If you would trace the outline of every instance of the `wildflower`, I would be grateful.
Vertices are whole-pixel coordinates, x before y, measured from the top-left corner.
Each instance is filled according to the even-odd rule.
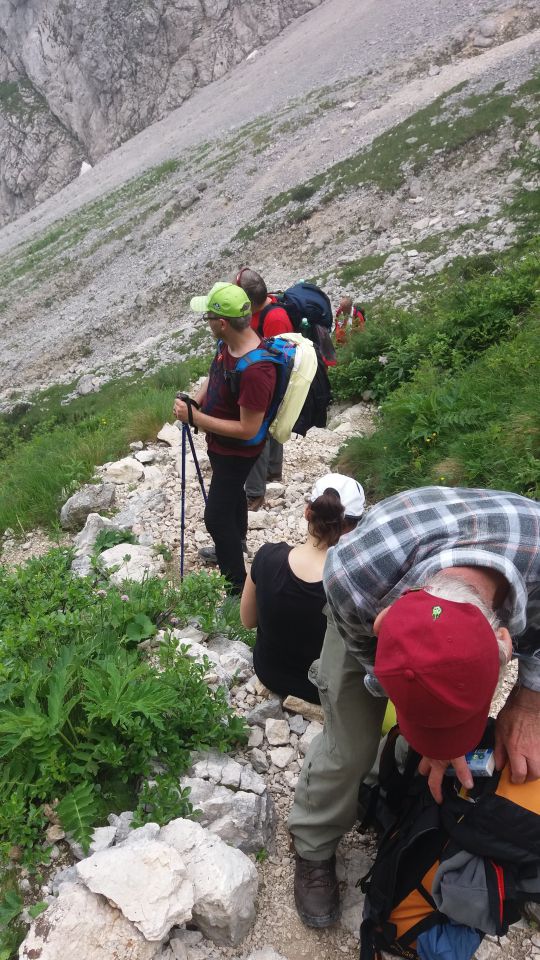
[[[99,589],[96,593],[96,596],[100,598],[105,598],[107,595],[107,591],[103,589]]]
[[[384,355],[382,355],[378,357],[378,362],[382,365],[386,365],[388,362],[388,357]]]
[[[129,597],[128,595],[124,594],[123,593],[120,597],[120,600],[123,602],[128,602],[130,598]]]

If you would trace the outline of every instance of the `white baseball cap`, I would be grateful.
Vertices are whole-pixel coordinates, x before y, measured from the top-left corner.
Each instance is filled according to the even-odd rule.
[[[365,500],[365,496],[363,488],[359,482],[352,478],[338,473],[330,473],[317,480],[313,488],[310,500],[313,502],[329,488],[335,490],[339,495],[346,516],[356,519],[360,518],[364,512]]]

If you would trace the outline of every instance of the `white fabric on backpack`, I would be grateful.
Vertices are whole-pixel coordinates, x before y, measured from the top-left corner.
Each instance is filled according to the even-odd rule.
[[[285,393],[275,416],[269,428],[269,433],[278,443],[283,443],[290,439],[293,428],[302,410],[318,366],[317,356],[313,343],[299,333],[282,333],[268,340],[279,339],[289,341],[296,344],[296,349],[293,369]]]

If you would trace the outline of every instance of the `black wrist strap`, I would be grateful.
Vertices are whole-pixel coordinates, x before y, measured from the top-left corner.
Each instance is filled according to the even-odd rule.
[[[184,401],[187,407],[188,415],[188,422],[190,427],[194,430],[195,434],[198,434],[198,427],[194,424],[193,417],[193,406],[198,410],[200,409],[200,404],[186,394],[181,392],[176,394],[176,398]]]

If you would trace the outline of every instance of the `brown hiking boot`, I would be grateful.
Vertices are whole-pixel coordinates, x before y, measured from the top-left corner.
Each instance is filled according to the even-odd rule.
[[[265,499],[264,495],[251,498],[247,498],[247,506],[249,511],[258,511],[263,504]]]
[[[339,915],[339,889],[336,873],[336,859],[334,854],[329,860],[313,861],[305,860],[295,851],[296,862],[294,886],[295,901],[298,913],[304,924],[310,927],[321,928],[330,926],[337,922]]]

